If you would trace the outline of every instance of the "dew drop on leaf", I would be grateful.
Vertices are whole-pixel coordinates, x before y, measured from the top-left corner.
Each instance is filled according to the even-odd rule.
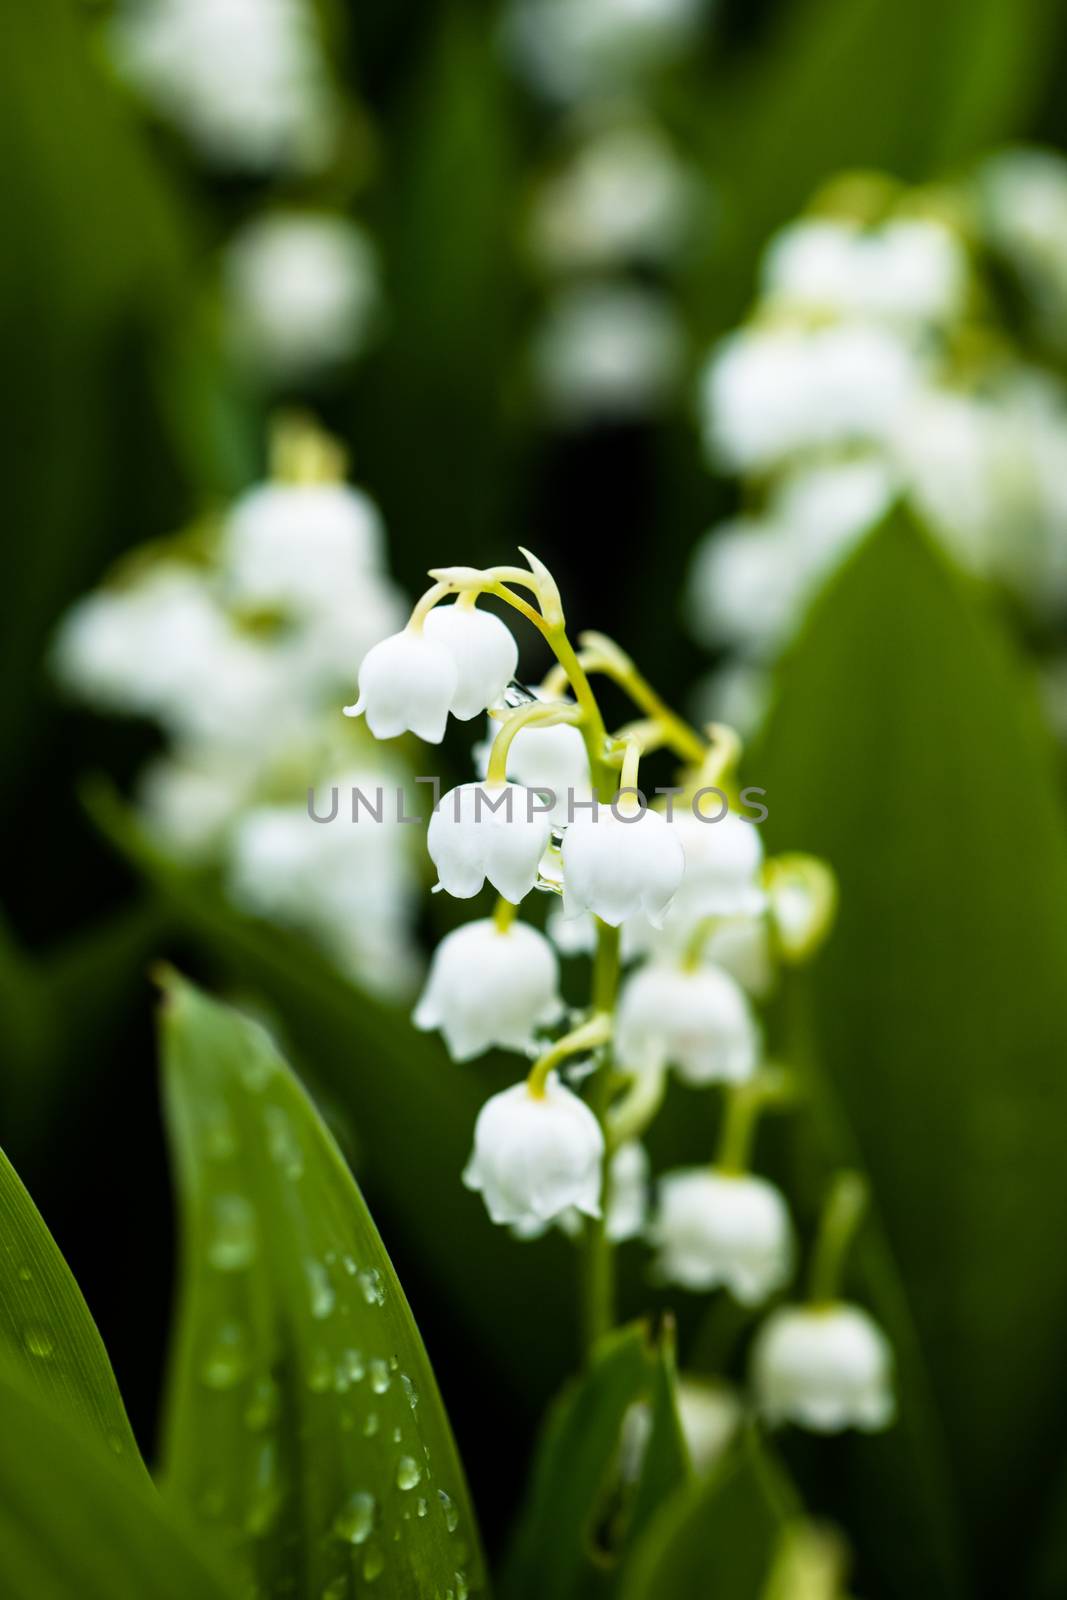
[[[24,1346],[28,1354],[39,1360],[50,1360],[54,1354],[54,1344],[51,1334],[45,1329],[37,1326],[27,1328],[24,1333]]]
[[[369,1370],[371,1387],[374,1393],[381,1395],[389,1391],[391,1380],[387,1365],[382,1359],[375,1359],[370,1362]]]
[[[250,1429],[259,1430],[268,1426],[277,1418],[280,1407],[280,1392],[273,1378],[267,1377],[256,1382],[244,1414],[244,1422]]]
[[[257,1246],[257,1227],[255,1209],[245,1197],[235,1194],[216,1196],[213,1205],[213,1230],[207,1253],[210,1265],[221,1272],[238,1271],[248,1267],[255,1257]]]
[[[372,1545],[367,1548],[362,1567],[362,1574],[365,1581],[372,1582],[380,1577],[385,1567],[385,1558],[383,1553],[377,1545]]]
[[[370,1411],[365,1419],[362,1432],[365,1437],[372,1437],[377,1434],[379,1427],[379,1418],[376,1412]]]
[[[328,1271],[323,1263],[310,1257],[305,1263],[305,1272],[308,1284],[310,1307],[312,1317],[320,1321],[326,1318],[332,1313],[335,1303],[335,1295]]]
[[[247,1368],[247,1358],[244,1330],[238,1322],[228,1322],[220,1325],[214,1340],[201,1365],[200,1376],[206,1386],[213,1389],[226,1390],[236,1385],[245,1375]]]
[[[337,1537],[353,1545],[362,1545],[369,1537],[373,1530],[376,1511],[376,1502],[374,1496],[365,1492],[354,1492],[348,1499],[334,1520],[333,1531]]]
[[[451,1497],[443,1490],[438,1490],[438,1497],[441,1504],[448,1533],[455,1533],[459,1519],[458,1511]]]
[[[300,1178],[304,1170],[303,1154],[285,1111],[278,1106],[268,1106],[265,1112],[269,1155],[286,1178],[293,1180]]]
[[[364,1299],[368,1305],[383,1305],[385,1297],[385,1291],[381,1275],[377,1268],[369,1268],[359,1274],[359,1282]]]
[[[396,1475],[396,1481],[399,1488],[403,1491],[409,1491],[415,1488],[421,1480],[422,1473],[419,1465],[411,1456],[402,1456],[398,1464]]]

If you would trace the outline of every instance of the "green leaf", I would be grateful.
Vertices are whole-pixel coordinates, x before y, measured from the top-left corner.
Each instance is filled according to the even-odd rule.
[[[135,1479],[118,1460],[76,1428],[69,1428],[33,1386],[2,1356],[0,1364],[0,1591],[7,1600],[154,1600],[236,1600],[237,1588],[215,1569],[214,1561],[170,1508],[162,1502],[146,1477]]]
[[[261,1025],[168,976],[162,1024],[168,1125],[175,1148],[183,1210],[184,1273],[165,1442],[165,1481],[193,1515],[234,1544],[265,1595],[342,1596],[373,1581],[382,1600],[484,1590],[482,1559],[464,1478],[434,1377],[404,1295],[361,1197],[328,1131]]]
[[[148,842],[134,815],[108,789],[97,786],[88,796],[92,816],[116,847],[157,887],[175,918],[212,952],[229,980],[268,998],[300,1063],[350,1116],[357,1138],[358,1175],[377,1212],[386,1212],[392,1234],[417,1256],[432,1287],[447,1301],[449,1321],[471,1338],[527,1416],[536,1415],[573,1367],[576,1345],[573,1247],[560,1236],[524,1248],[488,1221],[482,1202],[460,1183],[479,1109],[495,1084],[485,1073],[458,1069],[435,1038],[415,1032],[406,1013],[382,1004],[344,980],[305,940],[238,915],[214,883],[175,866]],[[542,1308],[537,1318],[528,1315],[531,1302]]]
[[[6,1156],[0,1150],[0,1348],[7,1363],[18,1366],[26,1380],[41,1391],[70,1424],[95,1436],[129,1475],[143,1478],[146,1474],[101,1337],[66,1262]]]
[[[885,1594],[931,1581],[931,1524],[963,1522],[986,1584],[1010,1592],[1019,1548],[1039,1512],[1043,1474],[1060,1441],[1060,1377],[1067,1326],[1067,1256],[1049,1247],[1049,1220],[1067,1214],[1062,1129],[1067,1122],[1067,1004],[1067,851],[1050,750],[1019,668],[979,596],[901,512],[863,545],[812,610],[803,636],[781,668],[779,701],[750,769],[768,789],[768,844],[809,849],[830,859],[840,879],[840,925],[814,971],[813,1047],[831,1123],[869,1173],[889,1252],[859,1262],[898,1343],[903,1425],[876,1439],[841,1441],[841,1520],[871,1552]],[[943,1476],[906,1452],[920,1427],[929,1446],[943,1430],[954,1491],[938,1496],[922,1486]],[[909,1305],[891,1291],[894,1259]],[[919,1366],[922,1360],[935,1401],[932,1418]]]
[[[792,1492],[753,1432],[746,1430],[709,1477],[681,1488],[664,1504],[634,1552],[620,1590],[620,1600],[708,1600],[757,1600],[771,1572],[778,1538],[796,1507]]]
[[[504,1580],[506,1600],[564,1600],[612,1591],[623,1555],[663,1499],[690,1475],[674,1402],[672,1342],[668,1333],[657,1345],[650,1345],[646,1329],[639,1325],[616,1331],[599,1345],[589,1370],[570,1384],[552,1409],[536,1456],[529,1491]],[[643,1403],[646,1409],[648,1436],[643,1448],[639,1442],[640,1415],[632,1409]]]

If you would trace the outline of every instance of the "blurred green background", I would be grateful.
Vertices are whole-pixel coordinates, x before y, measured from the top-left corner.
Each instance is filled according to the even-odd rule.
[[[41,0],[7,7],[0,63],[0,168],[7,226],[0,262],[0,337],[6,397],[0,452],[6,531],[0,556],[2,831],[0,1017],[2,1141],[71,1263],[102,1329],[141,1441],[151,1449],[172,1290],[171,1198],[159,1122],[147,963],[161,955],[272,1008],[347,1145],[436,1365],[489,1540],[498,1543],[522,1483],[534,1420],[572,1362],[570,1258],[561,1241],[524,1249],[496,1236],[455,1180],[490,1073],[469,1079],[296,942],[236,920],[218,897],[152,859],[136,870],[114,811],[84,804],[85,774],[132,775],[152,742],[145,731],[91,717],[60,701],[43,663],[59,616],[123,550],[173,530],[262,474],[265,408],[225,369],[202,306],[203,280],[218,244],[270,185],[206,176],[172,135],[143,117],[103,60],[100,7]],[[796,1452],[815,1510],[839,1517],[852,1538],[863,1595],[1067,1594],[1067,1261],[1059,1237],[1067,1206],[1067,851],[1058,763],[1020,664],[1009,620],[902,519],[869,543],[827,590],[780,671],[777,705],[745,769],[771,796],[770,846],[823,853],[841,877],[842,922],[807,994],[790,997],[789,1039],[820,1063],[832,1140],[871,1171],[878,1222],[859,1274],[895,1333],[905,1391],[902,1424],[884,1439],[806,1444]],[[354,474],[384,509],[394,572],[411,591],[429,564],[510,560],[516,544],[532,546],[556,571],[575,622],[614,634],[678,702],[706,664],[680,620],[692,544],[734,497],[702,464],[691,384],[655,419],[555,432],[536,416],[524,374],[537,289],[518,245],[527,192],[552,143],[552,112],[508,70],[493,5],[363,0],[326,15],[337,73],[361,105],[329,199],[359,214],[380,250],[388,319],[381,339],[345,379],[304,395],[350,448]],[[693,49],[657,89],[659,115],[713,194],[713,218],[674,282],[694,361],[746,311],[766,238],[840,168],[878,167],[911,182],[950,177],[1005,141],[1067,147],[1067,17],[1050,0],[722,0]],[[660,1135],[681,1149],[684,1103]],[[651,1299],[633,1264],[632,1309]]]

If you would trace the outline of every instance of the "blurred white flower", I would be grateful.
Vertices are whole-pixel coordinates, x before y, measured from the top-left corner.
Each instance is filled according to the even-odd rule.
[[[362,230],[344,216],[279,210],[259,216],[244,225],[227,245],[223,262],[224,307],[228,333],[238,358],[272,383],[294,382],[349,360],[365,346],[379,309],[378,273],[374,252]]]
[[[735,979],[749,995],[758,1000],[765,998],[771,990],[774,980],[774,966],[766,922],[763,917],[752,916],[729,919],[711,930],[703,946],[702,959],[711,965],[719,968]]]
[[[927,363],[898,333],[877,325],[844,323],[807,328],[775,323],[744,328],[727,336],[713,353],[702,378],[704,440],[710,456],[718,465],[743,470],[769,469],[804,451],[836,447],[879,444],[890,438],[917,393]]]
[[[371,732],[379,739],[390,739],[410,730],[428,743],[440,743],[444,735],[449,710],[458,682],[458,668],[451,650],[410,626],[372,646],[361,662],[358,678],[359,695],[354,705],[343,708],[348,716],[364,715]]]
[[[151,762],[140,775],[137,786],[138,807],[154,837],[173,855],[192,862],[208,858],[219,849],[236,815],[254,791],[256,772],[236,759],[194,759],[163,756]]]
[[[516,784],[487,785],[473,784],[460,785],[444,795],[431,818],[427,833],[427,848],[437,870],[441,888],[458,899],[473,898],[488,880],[502,897],[516,904],[535,886],[541,860],[551,836],[547,817],[537,812],[536,795]]]
[[[611,1177],[609,1198],[604,1230],[607,1240],[617,1244],[638,1237],[644,1229],[647,1216],[649,1183],[649,1161],[647,1153],[639,1141],[631,1140],[619,1146],[610,1160]],[[582,1214],[572,1208],[555,1217],[554,1225],[574,1240],[580,1237],[584,1224]],[[549,1223],[514,1224],[513,1231],[516,1237],[529,1240],[542,1237],[548,1229]]]
[[[475,1129],[473,1153],[463,1176],[466,1187],[481,1193],[492,1221],[521,1227],[551,1222],[571,1208],[586,1216],[600,1215],[601,1167],[605,1144],[598,1121],[587,1105],[550,1072],[543,1095],[534,1095],[525,1081],[491,1097],[479,1114]]]
[[[505,21],[505,42],[518,67],[545,95],[566,100],[625,89],[677,56],[694,39],[708,10],[707,0],[512,0]]]
[[[594,420],[639,418],[664,406],[674,394],[684,365],[684,338],[674,310],[661,294],[633,284],[582,284],[559,292],[550,301],[536,335],[532,354],[535,379],[549,409],[563,423],[582,424]]]
[[[763,910],[766,900],[760,879],[763,860],[763,848],[759,826],[731,811],[716,821],[695,815],[690,805],[679,804],[674,807],[673,825],[685,854],[685,874],[668,915],[672,924],[692,923],[708,917],[751,917]]]
[[[949,227],[930,218],[900,217],[869,228],[847,218],[806,218],[780,231],[770,243],[762,263],[762,290],[771,302],[795,312],[907,324],[938,323],[962,313],[969,282],[967,255],[960,239]]]
[[[1062,155],[1053,151],[1021,147],[1004,150],[988,159],[979,169],[976,182],[980,222],[993,248],[1013,265],[1036,311],[1044,333],[1061,350],[1064,342],[1063,319],[1067,304],[1067,164]]]
[[[251,913],[313,933],[345,970],[385,993],[404,994],[413,976],[409,921],[418,882],[411,845],[402,826],[388,819],[374,825],[351,823],[342,813],[331,823],[319,823],[310,818],[304,805],[259,805],[240,814],[232,829],[226,884],[235,903]],[[355,785],[368,794],[387,775],[379,768],[342,773],[336,787],[345,794]]]
[[[614,1039],[618,1064],[634,1072],[655,1071],[671,1064],[683,1081],[697,1086],[716,1081],[740,1082],[752,1076],[758,1063],[760,1038],[748,1000],[734,978],[705,963],[693,969],[655,961],[637,970],[625,983],[619,1001]]]
[[[892,1352],[886,1336],[868,1313],[855,1306],[838,1303],[824,1307],[783,1307],[771,1313],[758,1332],[752,1352],[752,1376],[758,1403],[771,1425],[788,1421],[821,1433],[834,1433],[853,1426],[865,1431],[881,1430],[892,1421],[895,1411],[892,1383]]]
[[[430,611],[424,622],[424,635],[450,652],[456,664],[457,680],[449,709],[458,720],[467,721],[499,703],[507,686],[515,676],[518,660],[518,647],[510,630],[499,617],[481,608],[459,602],[449,605],[439,605]]]
[[[698,1475],[705,1476],[717,1465],[741,1424],[744,1413],[740,1397],[735,1389],[725,1382],[681,1374],[677,1380],[676,1391],[679,1418],[694,1470]]]
[[[266,483],[257,484],[234,501],[223,522],[221,557],[226,591],[237,605],[316,617],[323,606],[330,606],[338,589],[351,597],[371,574],[378,574],[384,553],[384,534],[381,515],[371,498],[345,483]]]
[[[779,1190],[763,1179],[748,1175],[732,1175],[702,1167],[671,1172],[660,1179],[656,1212],[649,1234],[657,1252],[657,1270],[665,1280],[696,1291],[725,1286],[738,1301],[749,1306],[763,1302],[791,1276],[793,1255],[792,1232],[787,1206]]]
[[[569,919],[590,911],[615,928],[629,917],[643,916],[655,927],[661,927],[668,908],[683,879],[685,864],[684,849],[672,826],[659,814],[648,809],[626,821],[603,804],[594,813],[578,812],[563,834],[564,915]]]
[[[338,134],[340,109],[328,72],[315,9],[307,0],[122,0],[111,26],[110,41],[119,69],[196,147],[202,156],[218,165],[257,174],[277,171],[303,173],[318,170],[330,159]]]
[[[538,1027],[556,1022],[562,1013],[557,956],[547,938],[531,926],[517,921],[502,929],[491,919],[481,919],[446,934],[434,953],[426,986],[413,1014],[414,1025],[423,1030],[440,1029],[453,1060],[468,1061],[495,1046],[525,1052]]]
[[[595,131],[582,143],[562,169],[542,184],[530,219],[531,250],[547,269],[562,272],[598,270],[633,261],[667,262],[681,250],[691,226],[696,199],[695,182],[653,124],[633,121]]]

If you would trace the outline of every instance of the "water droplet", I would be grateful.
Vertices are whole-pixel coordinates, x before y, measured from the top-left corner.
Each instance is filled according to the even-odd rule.
[[[267,1533],[276,1520],[281,1504],[281,1494],[277,1481],[277,1461],[276,1450],[273,1440],[263,1444],[257,1455],[253,1490],[254,1498],[246,1513],[244,1526],[247,1533],[254,1537],[261,1537]]]
[[[24,1345],[28,1354],[40,1360],[48,1360],[53,1357],[55,1348],[51,1334],[46,1329],[39,1327],[28,1327],[24,1333]]]
[[[419,1518],[425,1518],[428,1513],[428,1503],[425,1498],[420,1497],[417,1502],[416,1511]]]
[[[18,1270],[18,1278],[20,1282],[27,1283],[32,1282],[32,1273],[28,1266],[23,1265]]]
[[[349,1348],[342,1351],[338,1372],[343,1373],[348,1384],[359,1383],[364,1377],[367,1369],[361,1352],[355,1349]]]
[[[419,1396],[415,1385],[411,1378],[406,1374],[401,1374],[401,1383],[408,1401],[410,1407],[414,1411],[418,1404]]]
[[[203,1120],[205,1147],[210,1158],[219,1162],[231,1159],[237,1152],[239,1144],[224,1102],[220,1100],[215,1102],[206,1109]]]
[[[385,1292],[381,1274],[377,1268],[369,1268],[359,1274],[359,1283],[365,1302],[370,1305],[383,1305],[385,1297]]]
[[[265,1089],[275,1074],[277,1069],[270,1037],[265,1029],[259,1028],[260,1037],[255,1041],[254,1047],[243,1055],[239,1069],[241,1081],[250,1092],[258,1093]]]
[[[370,1385],[374,1393],[381,1395],[389,1390],[391,1381],[389,1372],[386,1363],[380,1359],[374,1359],[369,1364]]]
[[[392,1439],[395,1444],[400,1444],[402,1441],[402,1432],[398,1425],[394,1429],[392,1435]]]
[[[251,1429],[258,1430],[267,1427],[277,1418],[280,1408],[280,1392],[278,1386],[272,1378],[267,1377],[257,1381],[253,1388],[252,1393],[244,1413],[245,1424]]]
[[[121,1435],[114,1431],[109,1431],[106,1436],[108,1445],[112,1452],[117,1456],[123,1455],[125,1448],[125,1444]]]
[[[334,1309],[335,1295],[328,1271],[324,1264],[313,1258],[305,1260],[305,1271],[308,1283],[311,1314],[316,1320],[326,1319]]]
[[[355,1260],[351,1255],[346,1254],[342,1256],[342,1265],[346,1273],[351,1276],[355,1276],[358,1271],[358,1266]]]
[[[469,1594],[469,1589],[465,1573],[461,1571],[456,1571],[454,1576],[456,1600],[468,1600]]]
[[[385,1567],[385,1561],[384,1554],[378,1546],[370,1545],[365,1554],[362,1569],[362,1574],[365,1581],[372,1582],[382,1575]]]
[[[239,1323],[229,1322],[221,1325],[216,1334],[214,1342],[207,1353],[201,1365],[200,1372],[201,1379],[210,1389],[224,1390],[233,1387],[244,1377],[247,1369],[247,1359],[244,1330]]]
[[[279,1106],[268,1106],[265,1111],[269,1155],[288,1179],[297,1179],[302,1176],[304,1168],[302,1151],[286,1114]]]
[[[379,1427],[379,1418],[376,1412],[370,1411],[365,1419],[362,1431],[365,1437],[372,1437],[377,1434]]]
[[[399,1488],[404,1491],[410,1491],[418,1485],[422,1476],[419,1464],[411,1456],[402,1456],[398,1464],[396,1475],[396,1481]]]
[[[220,1271],[236,1271],[246,1268],[254,1259],[257,1248],[257,1223],[254,1208],[246,1198],[238,1194],[218,1195],[213,1202],[213,1230],[207,1253],[210,1265]]]
[[[342,1574],[328,1582],[322,1591],[321,1600],[345,1600],[350,1593],[347,1575]]]
[[[458,1527],[459,1517],[458,1511],[451,1497],[443,1490],[438,1490],[438,1498],[442,1507],[447,1528],[450,1533],[454,1533]]]
[[[337,1537],[353,1545],[361,1545],[367,1540],[373,1530],[376,1512],[376,1502],[373,1495],[363,1492],[354,1492],[348,1499],[334,1520],[333,1530]]]
[[[333,1364],[328,1352],[322,1347],[312,1353],[306,1377],[309,1389],[315,1393],[323,1393],[332,1387],[334,1376]]]

